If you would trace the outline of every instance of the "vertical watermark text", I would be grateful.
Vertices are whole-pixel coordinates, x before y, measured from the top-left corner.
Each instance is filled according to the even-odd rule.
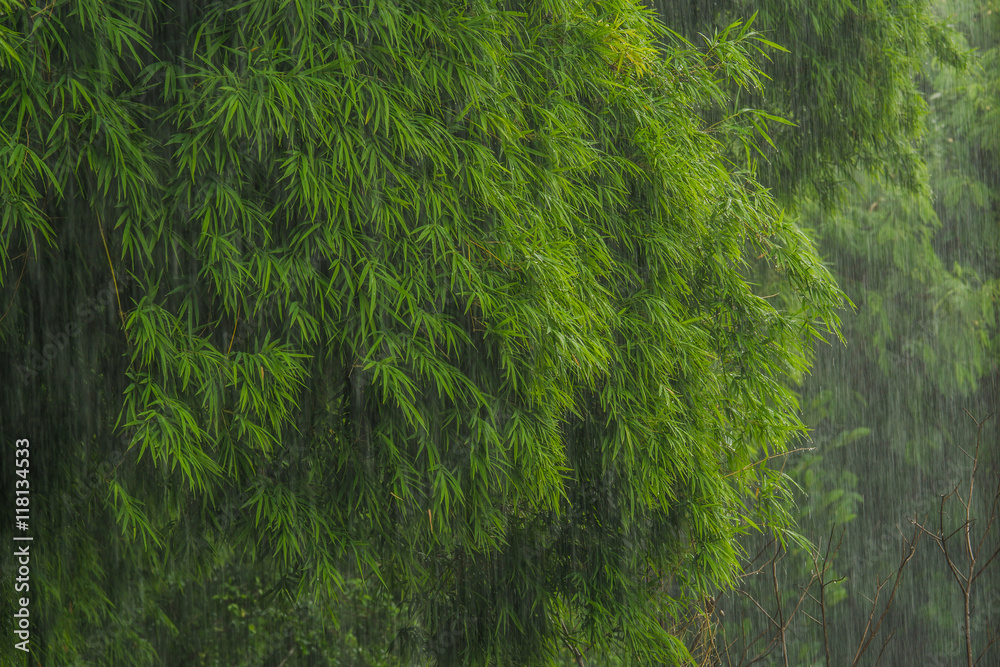
[[[14,590],[16,601],[14,617],[15,636],[20,640],[14,644],[15,648],[25,652],[29,652],[30,630],[29,598],[30,588],[30,544],[32,537],[28,534],[30,518],[30,443],[28,439],[17,439],[15,443],[14,455],[15,459],[15,475],[14,520],[15,530],[13,539],[14,543],[14,562],[17,569],[14,584]]]

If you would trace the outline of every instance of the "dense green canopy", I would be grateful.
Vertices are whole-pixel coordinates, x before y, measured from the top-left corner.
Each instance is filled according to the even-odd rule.
[[[741,22],[700,49],[662,30],[649,12],[630,2],[380,2],[365,6],[314,2],[102,2],[94,0],[23,9],[8,2],[2,17],[2,217],[4,374],[17,382],[2,394],[5,438],[30,437],[36,552],[33,656],[47,664],[151,664],[178,612],[166,602],[182,587],[198,588],[221,568],[241,568],[335,616],[342,583],[355,574],[384,589],[407,615],[394,644],[462,663],[535,661],[566,646],[607,646],[638,659],[677,660],[687,649],[664,628],[690,603],[733,581],[738,565],[735,536],[752,524],[785,525],[785,478],[760,463],[801,429],[786,380],[804,372],[816,321],[835,326],[839,294],[803,236],[755,181],[750,146],[765,117],[735,113],[727,84],[753,90],[761,79],[748,54],[764,44]],[[753,292],[741,273],[746,259],[760,257],[785,277],[796,306],[782,309]],[[710,128],[699,112],[712,106],[728,111]],[[457,620],[462,641],[432,641]]]
[[[923,363],[915,377],[930,391],[969,393],[995,366],[975,344],[992,324],[992,290],[966,291],[970,273],[929,232],[942,208],[910,203],[824,218],[847,179],[875,189],[855,168],[918,192],[926,186],[919,149],[925,106],[916,74],[931,53],[949,64],[961,59],[925,3],[765,2],[751,25],[751,3],[671,3],[657,15],[637,2],[396,2],[83,0],[28,7],[0,0],[0,277],[3,294],[0,365],[10,384],[0,396],[3,442],[32,441],[32,659],[45,664],[278,664],[296,654],[303,664],[379,664],[402,656],[448,664],[531,664],[590,650],[644,663],[682,661],[693,646],[681,623],[705,598],[736,582],[741,532],[787,529],[789,482],[775,461],[801,431],[796,394],[818,332],[836,333],[841,296],[808,240],[776,202],[809,216],[827,250],[854,261],[842,271],[865,319],[921,322],[928,312],[905,296],[925,288],[960,327],[947,358],[933,357],[938,334],[899,338],[888,330],[860,355],[892,385],[892,357],[900,346]],[[873,287],[857,258],[869,245],[854,224],[877,226],[885,267],[910,266],[906,279]],[[986,77],[946,123],[961,124],[961,113],[996,115],[996,82]],[[996,134],[987,130],[931,161],[932,169],[996,150]],[[12,498],[12,458],[4,456],[0,486]],[[820,445],[865,421],[818,432]],[[985,211],[997,170],[976,191]],[[992,249],[970,261],[984,281]],[[825,400],[813,384],[805,388],[812,407]],[[824,379],[843,368],[826,356]],[[4,645],[4,661],[26,660]]]

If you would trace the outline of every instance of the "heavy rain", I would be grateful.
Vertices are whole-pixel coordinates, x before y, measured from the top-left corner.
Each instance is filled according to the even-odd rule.
[[[0,0],[0,500],[8,510],[0,526],[0,664],[7,666],[393,667],[398,666],[1000,666],[1000,363],[1000,0],[936,0]]]

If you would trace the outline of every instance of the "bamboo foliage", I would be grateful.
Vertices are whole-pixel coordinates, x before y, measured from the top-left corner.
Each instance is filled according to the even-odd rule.
[[[470,619],[461,640],[430,656],[443,664],[512,664],[552,657],[561,645],[612,650],[642,662],[683,660],[687,649],[659,621],[733,581],[740,563],[735,537],[751,527],[787,529],[788,480],[766,462],[802,432],[790,383],[808,369],[808,347],[824,326],[836,331],[841,296],[804,235],[754,179],[754,156],[767,119],[738,109],[723,91],[764,81],[746,54],[768,45],[743,21],[704,48],[669,33],[638,2],[329,2],[274,0],[212,3],[83,0],[7,9],[2,17],[2,218],[3,284],[16,300],[2,336],[29,347],[28,329],[44,325],[14,286],[17,262],[57,262],[71,273],[122,276],[121,313],[100,319],[84,346],[108,393],[100,417],[129,438],[126,460],[88,510],[111,519],[127,539],[113,547],[157,589],[228,560],[248,563],[334,608],[346,567],[355,567],[391,592],[425,634],[456,617]],[[786,280],[793,308],[779,308],[755,293],[743,276],[747,260],[763,257]],[[77,657],[87,659],[86,624],[124,615],[94,600],[87,621],[47,612]],[[59,285],[39,280],[31,291],[67,290],[66,304],[85,297],[88,280]],[[729,109],[724,120],[708,128],[699,111],[711,104]],[[53,563],[46,572],[55,591],[71,574]],[[73,419],[60,427],[71,442],[86,429]],[[212,517],[235,506],[235,520],[223,526]],[[72,468],[54,461],[52,476],[71,478]],[[51,634],[44,655],[60,656]],[[95,563],[111,556],[93,543]]]

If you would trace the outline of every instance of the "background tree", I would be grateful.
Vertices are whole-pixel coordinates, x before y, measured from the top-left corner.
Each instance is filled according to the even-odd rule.
[[[760,168],[761,181],[774,190],[782,204],[792,209],[805,198],[829,206],[836,202],[859,171],[916,192],[926,188],[926,169],[919,145],[925,131],[926,104],[918,79],[929,56],[956,67],[963,59],[945,22],[934,14],[931,0],[906,0],[893,3],[835,0],[804,3],[793,0],[748,1],[742,0],[667,2],[653,0],[652,4],[668,26],[692,38],[721,30],[736,17],[756,16],[755,25],[767,39],[783,47],[785,51],[770,51],[758,63],[768,78],[768,85],[740,96],[741,105],[758,108],[795,123],[772,126],[773,146],[765,143],[766,158]]]
[[[858,318],[844,327],[854,355],[833,351],[818,355],[814,389],[807,390],[815,403],[825,388],[840,388],[829,396],[824,421],[817,421],[817,441],[833,442],[845,428],[871,428],[871,435],[833,452],[814,476],[818,483],[825,470],[846,470],[857,477],[856,533],[870,536],[844,554],[846,567],[855,575],[844,607],[833,618],[846,620],[863,602],[857,592],[890,567],[892,535],[905,516],[935,514],[943,495],[968,474],[970,445],[976,438],[975,424],[968,415],[980,418],[995,410],[997,398],[997,201],[998,162],[989,108],[995,103],[996,26],[989,7],[982,3],[945,3],[941,9],[976,50],[971,66],[962,73],[932,62],[919,82],[929,107],[926,155],[932,198],[922,198],[862,180],[841,214],[814,218],[820,243],[845,289],[858,307]],[[899,661],[916,651],[948,665],[960,655],[962,605],[932,549],[925,549],[912,565],[909,577],[928,584],[905,586],[890,621],[906,642],[890,646],[886,661]],[[984,593],[1000,586],[996,572],[990,572],[975,606],[984,619],[995,613],[997,602]],[[988,516],[988,497],[977,499],[977,515]],[[987,425],[982,437],[995,442],[995,426]],[[995,466],[996,447],[984,455]]]
[[[759,176],[815,235],[820,251],[857,309],[857,316],[845,316],[845,345],[819,346],[814,373],[802,384],[804,414],[816,449],[787,468],[802,487],[800,526],[813,540],[825,540],[833,523],[849,525],[829,579],[848,578],[829,590],[829,626],[845,634],[833,646],[854,648],[863,631],[875,582],[897,569],[900,543],[897,525],[905,530],[914,513],[937,512],[941,495],[966,475],[971,462],[961,450],[975,440],[975,428],[965,411],[981,417],[995,409],[997,395],[996,302],[997,261],[996,46],[998,8],[994,2],[847,3],[832,1],[815,3],[658,3],[668,24],[689,35],[721,30],[732,15],[760,10],[754,25],[768,38],[787,48],[761,64],[773,80],[749,104],[796,121],[796,126],[776,126]],[[962,641],[960,602],[934,553],[926,548],[908,565],[907,576],[924,585],[903,585],[886,621],[897,637],[883,656],[884,664],[908,664],[915,654],[950,665]],[[811,663],[824,654],[820,629],[807,623],[789,645],[791,663]],[[813,564],[806,551],[782,561],[787,577],[779,581],[790,609],[799,595],[794,584],[808,580]],[[988,619],[997,601],[984,594],[974,607]],[[773,588],[770,578],[756,583],[758,599]],[[747,617],[730,607],[725,618],[736,623]],[[945,23],[964,35],[954,43]],[[852,659],[835,653],[835,665]]]

